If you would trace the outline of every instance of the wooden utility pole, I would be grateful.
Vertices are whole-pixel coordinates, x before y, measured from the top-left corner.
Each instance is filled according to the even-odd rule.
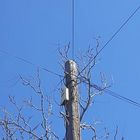
[[[65,64],[65,68],[66,84],[67,89],[68,87],[69,93],[69,101],[67,101],[65,105],[66,117],[67,118],[66,123],[66,140],[80,140],[80,121],[79,108],[78,93],[77,76],[77,67],[76,63],[72,60],[68,60]]]

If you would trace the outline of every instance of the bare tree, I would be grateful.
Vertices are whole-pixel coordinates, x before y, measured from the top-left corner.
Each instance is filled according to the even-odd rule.
[[[23,139],[38,140],[58,140],[61,138],[53,131],[52,126],[51,117],[54,115],[53,110],[53,100],[55,99],[45,93],[42,87],[42,86],[39,69],[38,68],[36,78],[32,78],[32,80],[31,80],[20,75],[19,76],[23,86],[31,88],[33,90],[34,94],[38,99],[38,103],[34,102],[34,100],[32,96],[24,101],[22,105],[20,105],[16,102],[16,98],[13,96],[9,96],[9,100],[11,104],[12,104],[16,111],[16,113],[11,113],[6,109],[2,109],[3,115],[0,119],[0,125],[3,136],[2,137],[3,140],[15,140],[20,139],[25,140]],[[89,108],[92,107],[94,100],[95,96],[102,95],[105,89],[110,87],[104,75],[105,74],[101,74],[101,82],[100,89],[95,86],[92,85],[93,81],[92,76],[92,71],[93,69],[96,65],[99,59],[98,60],[99,45],[99,41],[97,38],[96,40],[97,43],[95,49],[90,46],[89,46],[88,50],[79,56],[77,57],[77,61],[79,72],[77,78],[79,88],[85,88],[84,92],[86,92],[86,94],[80,93],[79,97],[80,115],[80,125],[81,131],[86,130],[90,131],[92,134],[91,140],[96,140],[104,139],[108,140],[110,138],[113,140],[117,140],[118,130],[118,126],[116,129],[114,136],[111,137],[109,133],[105,127],[104,131],[104,135],[99,133],[96,127],[96,122],[90,123],[85,120],[84,116],[86,116],[86,114]],[[65,46],[65,48],[61,50],[59,48],[59,53],[61,57],[62,62],[60,63],[63,69],[63,64],[69,59],[68,52],[69,54],[70,44],[69,44]],[[24,113],[27,109],[32,113],[38,114],[39,118],[40,119],[36,118],[36,124],[31,121],[36,117],[30,116],[28,116]],[[61,106],[60,107],[60,114],[64,121],[64,125],[65,127],[65,122],[68,121],[65,113]],[[65,76],[62,80],[65,85]],[[124,140],[123,136],[121,140]],[[91,62],[90,64],[88,63]]]
[[[52,107],[51,98],[45,94],[41,87],[41,81],[39,73],[39,68],[37,72],[37,77],[35,81],[34,80],[35,85],[31,80],[24,78],[20,75],[20,79],[21,79],[23,85],[26,86],[30,87],[34,92],[34,95],[37,96],[39,102],[36,106],[36,103],[34,102],[32,97],[29,99],[24,100],[22,107],[21,105],[20,107],[16,101],[15,97],[11,96],[9,96],[9,100],[11,104],[15,107],[16,111],[16,115],[14,112],[14,115],[8,112],[8,110],[4,109],[3,111],[4,115],[3,119],[0,119],[0,125],[3,131],[4,136],[3,137],[4,140],[8,140],[25,139],[42,140],[46,139],[47,140],[53,140],[57,139],[58,140],[59,138],[52,130],[51,125],[50,118],[53,114],[52,113]],[[29,111],[34,112],[40,116],[40,120],[37,124],[33,124],[32,121],[33,117],[32,116],[26,117],[26,115],[24,113],[25,109],[28,109],[29,106]],[[40,133],[38,132],[41,131]]]
[[[97,38],[96,41],[96,45],[93,49],[89,44],[89,47],[87,51],[83,53],[79,53],[81,54],[77,56],[77,61],[79,73],[77,77],[79,88],[83,89],[84,86],[86,90],[81,90],[87,93],[86,94],[81,92],[79,95],[79,99],[80,113],[81,131],[84,130],[89,130],[93,133],[92,140],[106,139],[106,140],[110,138],[113,140],[115,140],[117,139],[118,131],[118,126],[116,129],[115,134],[111,136],[109,132],[108,132],[106,128],[104,130],[104,134],[99,134],[97,129],[96,128],[96,122],[92,123],[92,124],[87,122],[84,118],[85,115],[86,117],[86,113],[89,109],[89,108],[93,106],[94,100],[95,97],[103,94],[105,89],[109,88],[111,86],[111,82],[109,83],[107,79],[103,73],[100,73],[101,84],[99,87],[95,85],[93,86],[92,72],[94,67],[95,67],[99,60],[99,58],[98,58],[100,46],[99,45],[99,38]],[[63,61],[64,63],[69,59],[64,59],[68,57],[68,51],[62,51],[64,52],[59,51]],[[67,120],[68,122],[66,114],[64,112],[60,112],[66,122]],[[69,44],[64,50],[69,50],[66,48],[69,48]],[[122,139],[124,139],[123,137]]]

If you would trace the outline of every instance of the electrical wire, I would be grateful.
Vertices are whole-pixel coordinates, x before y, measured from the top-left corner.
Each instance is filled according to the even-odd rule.
[[[18,60],[33,66],[41,69],[47,72],[60,77],[64,77],[64,76],[55,72],[53,72],[53,71],[39,65],[37,65],[28,60],[18,56],[16,56],[1,49],[0,48],[0,52],[4,54],[12,57]]]
[[[118,94],[119,93],[116,93],[108,89],[103,89],[95,84],[92,84],[91,87],[92,87],[99,91],[102,91],[108,94],[109,95],[110,95],[118,99],[128,103],[135,106],[140,107],[140,103],[139,103],[135,101],[133,101],[133,100]]]
[[[91,60],[92,61],[88,61],[90,62],[82,69],[80,73],[82,73],[94,60],[105,48],[116,36],[123,28],[132,18],[140,9],[140,4],[131,14],[125,21],[116,31],[110,38],[103,46],[98,52]]]
[[[106,89],[105,92],[110,95],[121,100],[131,104],[135,106],[140,107],[140,103],[139,103],[128,98],[118,94],[110,90]]]
[[[137,107],[140,107],[140,103],[133,100],[129,98],[123,96],[115,92],[114,92],[111,90],[104,88],[104,89],[100,87],[95,84],[91,84],[90,86],[96,89],[96,90],[104,92],[109,95],[113,97],[123,101]],[[55,87],[55,91],[59,85],[60,87],[60,84],[62,84],[62,82],[64,82],[65,77],[59,81]],[[87,84],[84,80],[83,82]]]
[[[75,20],[75,5],[74,0],[72,0],[72,57],[74,61],[75,49],[75,32],[74,34],[75,26],[74,24]]]

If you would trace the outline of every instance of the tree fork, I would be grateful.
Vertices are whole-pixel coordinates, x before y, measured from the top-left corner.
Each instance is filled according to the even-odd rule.
[[[68,87],[69,93],[69,100],[65,105],[65,109],[67,118],[66,125],[66,140],[80,140],[80,122],[79,105],[78,89],[77,80],[77,67],[76,63],[72,60],[68,60],[65,64],[65,68],[66,84],[67,89]]]

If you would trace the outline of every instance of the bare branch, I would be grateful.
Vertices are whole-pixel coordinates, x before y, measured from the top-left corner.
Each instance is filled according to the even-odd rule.
[[[117,140],[118,128],[118,127],[117,125],[114,137],[114,140]]]

